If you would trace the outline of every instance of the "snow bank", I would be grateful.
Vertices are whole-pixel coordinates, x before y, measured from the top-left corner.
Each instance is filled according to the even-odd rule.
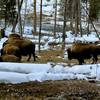
[[[25,82],[34,81],[36,80],[41,82],[47,80],[60,80],[67,79],[65,80],[75,79],[84,80],[88,80],[88,78],[94,78],[94,76],[97,81],[100,81],[100,64],[81,65],[76,65],[72,67],[70,67],[66,65],[65,67],[61,64],[56,64],[53,68],[51,64],[50,66],[50,63],[44,64],[37,64],[21,63],[11,63],[3,62],[1,63],[0,64],[0,82],[11,83],[20,83]]]
[[[15,83],[28,82],[29,81],[27,77],[27,74],[24,74],[12,72],[0,72],[0,82],[7,83]]]
[[[12,72],[25,73],[25,74],[32,73],[37,73],[44,72],[48,71],[51,67],[50,64],[39,64],[25,63],[16,63],[4,62],[0,62],[0,71]]]

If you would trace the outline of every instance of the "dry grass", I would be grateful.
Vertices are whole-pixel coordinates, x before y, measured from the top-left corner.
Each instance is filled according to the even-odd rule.
[[[22,62],[27,63],[44,63],[51,62],[58,63],[63,62],[69,65],[72,65],[79,64],[78,61],[79,60],[74,59],[70,60],[66,59],[63,59],[63,53],[64,55],[63,50],[44,50],[39,53],[36,53],[36,54],[38,58],[37,57],[35,62],[33,61],[33,57],[31,58],[29,62],[27,62],[27,58],[29,57],[23,57]],[[85,63],[90,64],[92,63],[92,59],[85,59]],[[99,55],[98,60],[99,58],[98,63],[100,63],[100,56]]]
[[[63,58],[62,60],[63,55],[63,51],[61,50],[44,50],[37,54],[38,57],[37,57],[35,62],[33,60],[33,56],[30,61],[30,62],[34,63],[42,63],[53,62],[57,63],[58,62],[64,62]],[[23,57],[22,62],[26,62],[27,61],[27,57]]]

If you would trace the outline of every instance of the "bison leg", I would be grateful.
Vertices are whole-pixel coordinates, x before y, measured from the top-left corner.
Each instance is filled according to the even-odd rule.
[[[98,58],[97,58],[96,54],[95,56],[93,56],[92,60],[93,58],[93,62],[91,63],[97,63]]]
[[[79,65],[81,65],[85,62],[84,61],[83,59],[78,59]]]
[[[36,57],[34,52],[33,55],[34,61],[36,61],[35,57]]]
[[[29,54],[29,56],[27,60],[28,62],[31,58],[31,54]],[[35,57],[35,53],[33,53],[34,62],[35,61],[36,61]]]
[[[27,60],[28,62],[30,60],[31,56],[31,54],[29,54],[29,56]]]

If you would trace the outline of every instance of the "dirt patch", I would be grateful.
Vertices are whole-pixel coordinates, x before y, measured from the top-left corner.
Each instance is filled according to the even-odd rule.
[[[17,84],[0,84],[0,100],[100,100],[100,87],[96,86],[96,84],[94,83],[90,83],[86,81],[81,81],[71,80],[67,81],[69,80],[66,80],[62,81],[53,81],[37,82],[38,81],[25,83]]]

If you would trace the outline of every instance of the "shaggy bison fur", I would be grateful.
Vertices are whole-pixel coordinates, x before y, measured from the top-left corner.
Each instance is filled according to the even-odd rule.
[[[100,47],[95,45],[96,44],[90,44],[78,43],[74,43],[71,48],[69,48],[67,49],[68,57],[69,60],[73,59],[77,59],[79,63],[79,64],[83,64],[84,63],[84,59],[88,59],[93,58],[93,63],[96,63],[98,59],[97,57],[100,53]]]
[[[29,61],[31,57],[32,54],[35,62],[36,58],[35,60],[35,44],[31,41],[27,39],[19,38],[14,38],[10,37],[10,39],[8,36],[8,40],[2,45],[4,46],[8,44],[10,44],[16,46],[20,49],[20,53],[22,56],[26,56],[29,55],[28,59],[26,60]]]
[[[7,54],[0,56],[0,62],[20,62],[20,58],[15,56],[16,55],[10,55]]]
[[[20,49],[18,47],[11,44],[7,44],[2,48],[1,53],[1,55],[5,55],[6,54],[10,55],[14,55],[20,58],[21,60],[21,56]]]

